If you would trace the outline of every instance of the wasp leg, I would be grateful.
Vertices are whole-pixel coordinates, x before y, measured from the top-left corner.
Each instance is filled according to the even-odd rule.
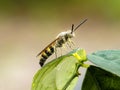
[[[70,47],[66,44],[63,44],[63,47],[62,47],[65,52],[68,53],[70,51],[66,50]]]
[[[71,42],[72,46],[76,46],[74,42],[72,40]]]
[[[57,48],[55,46],[54,50],[55,48],[55,56],[57,59]]]
[[[68,47],[72,49],[72,51],[75,47],[75,46],[74,42],[69,39],[67,43]]]
[[[69,42],[67,42],[67,46],[71,49],[73,50],[72,44]]]
[[[62,57],[62,47],[60,48],[61,54]]]
[[[68,49],[67,51],[68,46],[65,44],[63,44],[62,47],[59,48],[60,52],[59,54],[62,56],[64,52],[68,53]]]
[[[66,45],[67,43],[67,47],[71,48],[69,49],[73,49],[71,46],[71,44],[67,42]]]

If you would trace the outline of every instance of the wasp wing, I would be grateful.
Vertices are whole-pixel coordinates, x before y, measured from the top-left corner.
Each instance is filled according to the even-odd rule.
[[[44,51],[45,53],[45,49],[46,51],[48,47],[49,48],[51,46],[55,47],[56,41],[60,38],[56,38],[55,40],[48,45],[39,53],[38,53],[36,57],[40,56]]]

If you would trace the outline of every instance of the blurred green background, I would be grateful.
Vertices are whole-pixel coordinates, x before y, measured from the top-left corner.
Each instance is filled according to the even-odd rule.
[[[62,31],[67,31],[65,30],[71,29],[71,24],[75,24],[76,25],[80,23],[84,19],[88,18],[88,21],[83,25],[76,31],[76,37],[72,40],[76,43],[76,47],[84,48],[87,52],[88,53],[90,53],[98,50],[109,49],[120,49],[120,0],[0,0],[0,90],[30,90],[33,76],[38,69],[40,68],[38,63],[39,61],[36,57],[37,54],[48,44],[53,40],[54,40],[58,33]],[[53,54],[51,59],[55,58]],[[69,52],[72,49],[68,49]]]

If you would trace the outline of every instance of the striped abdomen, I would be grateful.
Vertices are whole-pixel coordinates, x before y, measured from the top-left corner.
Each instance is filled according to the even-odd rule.
[[[41,54],[40,58],[40,62],[39,63],[41,67],[43,66],[45,62],[48,58],[50,56],[53,54],[55,49],[54,46],[50,46],[46,48]]]

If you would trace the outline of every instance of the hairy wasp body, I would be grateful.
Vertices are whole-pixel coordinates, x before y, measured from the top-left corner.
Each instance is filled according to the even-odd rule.
[[[56,48],[62,47],[63,45],[71,40],[71,38],[75,36],[74,31],[78,29],[77,28],[85,22],[88,20],[86,19],[81,23],[74,29],[74,25],[72,23],[72,29],[68,31],[64,32],[62,32],[59,34],[58,35],[54,41],[52,42],[37,55],[38,56],[40,56],[40,62],[39,63],[41,67],[43,66],[45,62],[49,57],[50,56],[55,52]]]

